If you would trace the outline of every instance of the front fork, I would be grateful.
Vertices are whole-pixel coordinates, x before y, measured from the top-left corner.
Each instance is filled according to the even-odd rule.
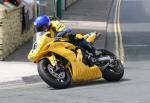
[[[61,65],[58,60],[57,60],[55,55],[53,54],[49,57],[47,57],[49,60],[51,64],[55,69],[55,71],[57,71],[63,68],[68,68],[70,66],[70,62],[69,62],[65,65]]]
[[[55,55],[53,54],[49,57],[47,57],[49,60],[52,66],[56,68],[55,69],[56,71],[60,69],[60,65],[59,67],[58,62]]]
[[[51,74],[52,75],[59,80],[63,80],[65,77],[65,72],[62,71],[63,66],[62,68],[58,62],[58,60],[57,60],[55,55],[53,53],[52,56],[46,58],[50,59],[49,60],[51,64],[52,65],[48,65],[48,70]]]

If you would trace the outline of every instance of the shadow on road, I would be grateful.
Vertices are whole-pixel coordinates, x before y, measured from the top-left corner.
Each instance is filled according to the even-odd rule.
[[[99,85],[106,84],[119,83],[127,81],[128,81],[132,80],[130,79],[125,78],[119,81],[114,82],[110,82],[105,80],[99,80],[87,82],[75,83],[69,88],[72,88],[77,87],[88,86]]]
[[[66,89],[69,89],[81,87],[85,87],[97,85],[102,86],[100,85],[107,84],[115,84],[113,83],[117,84],[115,83],[120,83],[128,81],[131,81],[131,79],[127,78],[123,78],[122,80],[114,82],[110,82],[105,80],[98,80],[86,82],[82,82],[74,83],[68,88]],[[65,90],[63,89],[56,89],[49,87],[48,86],[49,90]]]

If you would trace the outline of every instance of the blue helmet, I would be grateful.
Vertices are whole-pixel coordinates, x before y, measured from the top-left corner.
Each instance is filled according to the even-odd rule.
[[[34,25],[37,31],[40,31],[41,30],[42,32],[43,26],[45,26],[49,27],[50,25],[50,20],[48,16],[44,15],[37,17],[34,22]]]

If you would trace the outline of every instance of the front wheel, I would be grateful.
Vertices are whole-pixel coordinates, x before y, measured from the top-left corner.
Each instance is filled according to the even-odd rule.
[[[56,71],[55,70],[53,66],[51,64],[48,59],[43,59],[39,62],[38,67],[38,72],[41,78],[49,85],[54,88],[59,89],[63,89],[68,87],[71,83],[71,76],[69,70],[62,67],[61,66],[60,70]]]
[[[124,68],[120,60],[116,58],[116,56],[111,52],[103,49],[99,51],[103,52],[102,53],[102,56],[109,56],[113,61],[114,62],[110,63],[110,65],[106,67],[107,68],[102,71],[103,75],[103,78],[109,81],[118,81],[123,77],[124,73]],[[106,64],[109,62],[104,62]]]

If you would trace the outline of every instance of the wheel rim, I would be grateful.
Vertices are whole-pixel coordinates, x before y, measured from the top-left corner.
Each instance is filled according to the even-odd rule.
[[[67,80],[67,76],[66,72],[64,68],[59,69],[61,70],[55,71],[54,67],[50,64],[48,64],[46,68],[46,71],[51,78],[59,82],[65,82]]]
[[[120,67],[119,61],[118,60],[114,60],[114,62],[113,63],[109,65],[109,70],[112,72],[118,73],[120,71],[119,67]]]

